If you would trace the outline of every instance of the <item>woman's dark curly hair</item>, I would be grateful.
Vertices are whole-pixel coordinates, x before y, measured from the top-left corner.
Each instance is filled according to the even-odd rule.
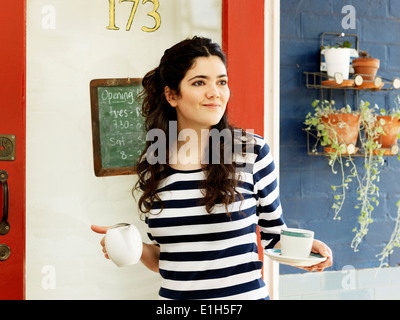
[[[144,89],[140,96],[143,98],[142,113],[145,119],[145,126],[147,131],[154,129],[160,129],[166,134],[167,152],[167,164],[158,163],[150,164],[146,159],[146,152],[154,141],[147,141],[146,146],[138,162],[136,169],[139,178],[134,189],[143,191],[139,200],[139,208],[142,213],[149,213],[155,202],[161,203],[161,211],[163,207],[161,200],[157,193],[158,183],[167,176],[169,141],[169,126],[171,121],[177,121],[176,109],[169,105],[164,94],[164,88],[167,86],[179,95],[181,82],[188,70],[190,70],[197,58],[201,57],[218,56],[226,67],[226,58],[219,45],[206,38],[196,37],[183,41],[166,50],[158,67],[146,74],[142,82]],[[225,163],[221,155],[219,163],[215,164],[210,161],[202,167],[206,177],[201,186],[204,191],[204,198],[202,202],[206,208],[207,212],[211,213],[216,204],[224,204],[229,217],[228,205],[238,199],[244,199],[236,189],[238,185],[235,162]],[[233,138],[235,128],[228,121],[226,110],[219,123],[211,128],[219,130],[229,129]],[[216,143],[218,150],[209,150],[209,160],[212,156],[212,152],[218,152],[223,156],[225,148],[233,149],[234,138],[231,143]],[[243,131],[239,130],[243,135]]]

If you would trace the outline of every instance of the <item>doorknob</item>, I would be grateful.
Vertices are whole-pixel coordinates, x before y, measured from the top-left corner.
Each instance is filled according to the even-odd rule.
[[[6,245],[4,244],[0,244],[0,261],[4,261],[6,260],[10,257],[11,253],[11,252],[10,248]]]
[[[10,226],[7,220],[8,220],[9,197],[9,192],[7,180],[8,179],[8,175],[7,171],[1,169],[0,174],[0,182],[2,186],[3,198],[3,210],[2,217],[0,223],[0,235],[6,235],[10,230]]]

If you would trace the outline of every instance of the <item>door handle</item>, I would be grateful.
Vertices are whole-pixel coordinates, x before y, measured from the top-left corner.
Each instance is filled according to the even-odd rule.
[[[9,258],[11,254],[11,248],[4,244],[0,244],[0,261],[5,261]]]
[[[0,174],[0,182],[2,186],[3,206],[3,210],[2,217],[0,223],[0,235],[6,235],[10,230],[10,225],[8,222],[9,197],[8,179],[8,175],[7,171],[1,169]]]

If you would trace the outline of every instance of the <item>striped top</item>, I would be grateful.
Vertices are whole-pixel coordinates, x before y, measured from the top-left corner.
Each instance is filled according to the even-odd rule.
[[[163,279],[159,293],[160,299],[177,299],[181,300],[198,299],[241,299],[252,300],[268,298],[268,290],[261,276],[262,264],[258,257],[257,238],[256,230],[259,225],[261,236],[261,243],[264,248],[272,248],[279,240],[280,231],[284,226],[274,163],[269,147],[260,136],[255,136],[256,141],[252,152],[246,152],[246,165],[240,173],[241,180],[237,189],[244,197],[243,201],[238,200],[230,205],[231,218],[227,217],[224,205],[216,205],[211,214],[206,211],[205,206],[199,204],[199,199],[204,197],[199,187],[200,182],[206,178],[202,169],[186,171],[182,171],[170,168],[167,177],[160,182],[158,193],[165,207],[160,214],[160,207],[155,205],[147,216],[148,236],[153,243],[160,246],[159,272]]]

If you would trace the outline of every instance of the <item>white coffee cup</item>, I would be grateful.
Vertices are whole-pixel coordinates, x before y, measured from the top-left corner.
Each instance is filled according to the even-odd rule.
[[[123,223],[114,226],[107,230],[105,237],[105,245],[107,253],[110,258],[118,267],[122,267],[127,266],[138,263],[141,257],[143,246],[142,239],[140,234],[138,230],[134,225]]]
[[[281,229],[281,236],[280,240],[281,246],[281,254],[284,256],[299,258],[306,258],[310,255],[312,247],[314,236],[314,232],[309,230],[299,229],[293,228]]]

